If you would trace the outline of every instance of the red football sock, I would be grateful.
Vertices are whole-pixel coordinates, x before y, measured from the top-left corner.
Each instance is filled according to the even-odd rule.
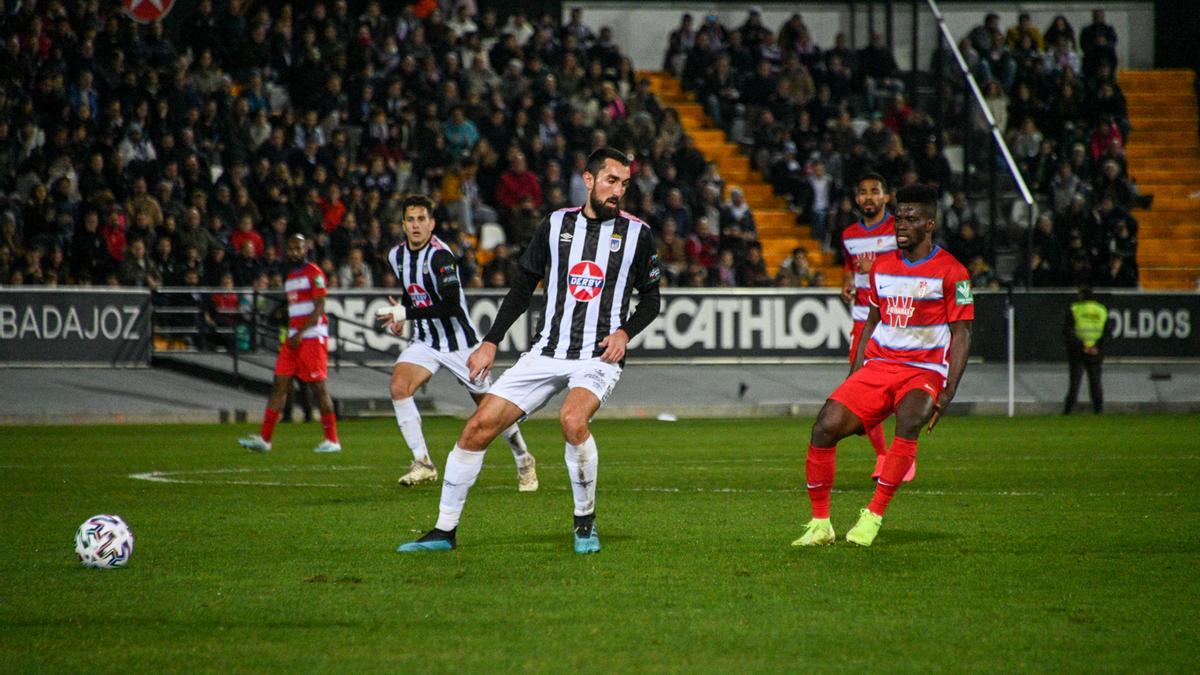
[[[885,434],[882,423],[866,429],[865,434],[876,452],[877,456],[883,456],[887,453],[888,448]]]
[[[333,443],[339,443],[338,439],[336,425],[336,417],[335,413],[321,414],[321,421],[325,439]]]
[[[268,407],[265,409],[264,416],[260,431],[260,436],[268,443],[271,441],[275,427],[281,416],[280,412]]]
[[[806,467],[806,478],[808,493],[811,501],[813,518],[829,518],[830,508],[830,495],[835,475],[836,446],[824,448],[814,446],[810,443],[807,454]]]
[[[883,469],[879,478],[873,498],[867,508],[876,515],[883,516],[897,490],[902,483],[903,479],[914,463],[918,441],[896,437],[884,461]]]

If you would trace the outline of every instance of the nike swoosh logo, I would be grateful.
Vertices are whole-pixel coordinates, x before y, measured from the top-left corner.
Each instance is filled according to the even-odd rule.
[[[817,483],[819,484],[806,483],[806,487],[809,489],[816,489],[824,486],[822,485],[824,484]]]

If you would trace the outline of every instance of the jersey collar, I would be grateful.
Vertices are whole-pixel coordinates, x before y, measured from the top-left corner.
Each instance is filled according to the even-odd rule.
[[[865,231],[870,232],[886,223],[891,217],[892,219],[892,214],[888,213],[879,222],[872,226],[867,226],[865,223],[865,219],[860,219],[859,224]]]
[[[915,267],[927,262],[935,256],[941,248],[937,245],[934,245],[927,256],[919,260],[910,262],[903,254],[903,252],[899,252],[900,259],[909,267]]]

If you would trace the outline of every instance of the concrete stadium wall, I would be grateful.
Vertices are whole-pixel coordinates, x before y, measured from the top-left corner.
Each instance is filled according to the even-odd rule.
[[[1152,68],[1154,56],[1155,16],[1152,2],[1101,2],[1090,0],[1070,2],[998,2],[994,3],[944,2],[940,5],[948,26],[955,36],[961,38],[982,21],[984,14],[994,12],[1000,15],[1003,30],[1015,24],[1019,12],[1030,12],[1035,25],[1044,31],[1056,15],[1062,14],[1070,21],[1077,34],[1091,21],[1091,10],[1096,7],[1105,8],[1107,20],[1118,32],[1117,50],[1121,66],[1136,69]],[[574,6],[584,5],[584,21],[595,30],[607,25],[612,28],[616,40],[629,55],[637,69],[661,70],[669,33],[678,26],[682,13],[689,12],[700,21],[708,12],[716,12],[727,27],[741,26],[753,2],[719,2],[708,4],[681,2],[644,3],[601,0],[587,3],[563,2],[564,21]],[[764,24],[776,30],[795,12],[800,12],[818,45],[824,48],[833,45],[836,33],[850,31],[850,4],[835,2],[806,3],[802,5],[762,4]],[[902,69],[909,69],[911,62],[911,4],[895,1],[893,13],[895,56]],[[926,69],[936,45],[936,24],[925,3],[920,1],[918,64]],[[868,31],[867,3],[859,2],[856,30],[858,46],[865,45]],[[883,32],[886,22],[884,5],[877,2],[874,8],[876,30]]]

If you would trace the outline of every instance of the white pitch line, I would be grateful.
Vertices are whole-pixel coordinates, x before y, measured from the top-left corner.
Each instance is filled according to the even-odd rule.
[[[311,466],[281,466],[277,467],[250,467],[198,470],[166,471],[153,471],[127,474],[130,479],[161,483],[223,486],[224,485],[278,487],[360,488],[395,489],[391,484],[320,483],[241,480],[199,480],[179,477],[195,475],[232,475],[258,472],[331,471],[369,470],[376,467],[359,466],[331,467]],[[1046,498],[1078,497],[1101,498],[1124,497],[1151,497],[1174,498],[1181,496],[1175,492],[1138,493],[1129,491],[1079,493],[1059,491],[981,491],[925,490],[917,488],[901,490],[905,495],[960,497],[1023,497]],[[803,488],[764,488],[654,487],[604,487],[601,491],[668,494],[804,494]],[[514,491],[511,486],[494,485],[474,488],[478,491]],[[834,493],[845,494],[860,493],[864,490],[833,489]],[[545,486],[543,490],[568,491],[566,486]]]

